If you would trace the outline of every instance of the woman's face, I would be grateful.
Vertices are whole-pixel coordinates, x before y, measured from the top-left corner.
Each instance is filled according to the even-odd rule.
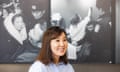
[[[68,44],[65,33],[64,32],[62,33],[61,34],[58,38],[51,40],[50,46],[51,44],[51,50],[53,54],[53,56],[57,56],[58,57],[63,56],[66,52],[68,45]]]
[[[25,24],[22,17],[20,16],[18,17],[16,17],[13,23],[16,29],[18,30],[22,30],[25,26]]]

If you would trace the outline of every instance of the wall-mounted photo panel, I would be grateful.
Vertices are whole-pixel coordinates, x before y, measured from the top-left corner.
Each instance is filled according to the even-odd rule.
[[[50,4],[51,16],[50,15],[51,21],[51,25],[54,26],[60,26],[60,27],[65,29],[67,33],[68,41],[68,57],[71,63],[109,63],[114,63],[114,53],[115,49],[114,42],[114,30],[115,24],[113,20],[112,20],[114,16],[114,11],[112,3],[114,3],[113,0],[51,0]]]
[[[44,32],[49,24],[48,25],[49,19],[49,0],[0,0],[0,63],[32,63],[36,58],[38,54],[41,47],[41,41],[43,32]]]

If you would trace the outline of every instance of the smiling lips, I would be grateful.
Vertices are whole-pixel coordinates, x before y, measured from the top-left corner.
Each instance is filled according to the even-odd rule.
[[[58,48],[57,50],[61,52],[64,52],[65,50],[65,48]]]

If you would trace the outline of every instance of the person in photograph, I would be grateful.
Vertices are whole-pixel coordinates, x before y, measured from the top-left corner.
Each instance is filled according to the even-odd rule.
[[[48,25],[47,21],[48,23],[48,19],[49,17],[47,15],[48,11],[46,10],[47,8],[45,3],[47,3],[47,0],[29,0],[31,1],[27,1],[23,2],[21,1],[22,4],[20,4],[24,6],[22,7],[23,11],[24,15],[25,13],[24,18],[27,25],[25,26],[28,28],[29,32],[28,31],[29,39],[32,45],[33,44],[36,48],[37,46],[40,50],[41,46],[41,41],[43,32],[47,29]],[[30,3],[29,4],[29,5],[26,4]]]
[[[13,16],[12,15],[8,17],[7,17],[4,22],[4,28],[2,28],[1,37],[1,43],[0,43],[1,45],[0,52],[1,50],[0,55],[0,62],[13,62],[17,59],[15,58],[24,51],[24,47],[22,47],[23,43],[23,41],[27,39],[27,34],[25,26],[23,19],[21,15],[17,15]]]
[[[29,72],[60,72],[58,71],[63,72],[74,72],[74,70],[72,66],[68,61],[67,56],[67,51],[68,43],[66,33],[64,30],[57,26],[54,26],[49,28],[44,32],[42,42],[42,47],[40,51],[40,54],[38,54],[37,60],[31,65],[28,71]]]
[[[38,23],[42,25],[44,27],[40,27],[44,30],[45,29],[44,26],[46,26],[47,23],[49,18],[48,16],[48,12],[47,8],[48,10],[47,6],[47,2],[49,1],[45,0],[29,0],[31,1],[26,1],[22,2],[21,0],[21,6],[23,10],[23,13],[26,15],[24,17],[26,22],[28,25],[26,26],[30,29],[29,30],[34,28],[37,23],[38,25]]]
[[[29,38],[31,43],[35,46],[41,48],[41,41],[43,33],[47,28],[47,22],[44,20],[42,18],[45,13],[45,10],[41,10],[41,7],[40,9],[38,5],[32,5],[32,12],[31,12],[33,17],[33,21],[32,19],[31,23],[33,26],[34,24],[33,28],[30,29],[29,34]]]
[[[1,49],[0,58],[0,62],[30,62],[34,61],[34,60],[36,57],[38,53],[39,49],[36,48],[30,43],[27,31],[27,28],[22,15],[20,14],[14,14],[16,15],[10,14],[11,15],[7,17],[4,22],[4,28],[2,28],[1,39],[2,42],[0,43],[1,45],[0,51]]]
[[[79,44],[82,44],[81,51],[80,53],[79,51],[79,62],[84,63],[112,63],[112,47],[111,49],[112,45],[111,45],[112,40],[111,37],[112,39],[111,34],[112,36],[111,31],[112,26],[111,19],[111,4],[110,2],[112,1],[108,0],[107,1],[103,0],[97,0],[96,5],[96,6],[98,10],[98,11],[102,12],[99,16],[98,14],[98,19],[97,17],[96,21],[90,21],[87,26],[86,29],[86,33],[84,37],[80,42],[79,40]],[[89,54],[85,56],[84,54]]]
[[[75,54],[75,58],[74,59],[70,59],[71,63],[77,63],[78,58],[79,58],[77,54],[81,49],[81,45],[78,44],[78,42],[84,38],[86,32],[85,31],[86,27],[88,23],[91,19],[91,8],[89,8],[87,16],[82,20],[80,16],[78,14],[74,14],[76,15],[71,19],[71,24],[68,30],[67,29],[67,34],[68,40],[70,44],[70,46],[69,44],[71,50],[71,46],[73,48],[70,52],[72,53],[70,54],[71,56],[73,52]]]
[[[93,36],[95,36],[94,41],[95,41],[93,47],[91,51],[92,55],[91,53],[91,60],[92,58],[91,62],[100,63],[112,63],[113,59],[112,55],[113,57],[112,41],[113,43],[112,38],[112,29],[111,14],[111,0],[97,0],[96,2],[96,6],[98,9],[99,10],[103,12],[103,14],[99,15],[97,19],[96,18],[97,23],[96,30],[97,31],[95,35]]]
[[[32,15],[29,16],[31,19],[28,18],[27,20],[25,16],[24,18],[25,20],[25,24],[26,23],[27,23],[26,28],[27,26],[28,34],[28,40],[30,43],[31,45],[32,43],[32,49],[31,46],[27,43],[26,42],[26,47],[24,48],[26,48],[24,52],[25,53],[23,53],[16,58],[18,59],[17,62],[33,62],[35,60],[36,56],[41,48],[41,42],[43,33],[47,28],[47,23],[44,18],[44,14],[46,13],[46,10],[42,9],[37,1],[37,4],[36,2],[34,3],[33,3],[29,6],[31,7],[30,10],[30,14]],[[28,22],[26,22],[26,21],[26,20],[30,21]],[[28,47],[29,46],[31,47]]]
[[[94,45],[96,45],[97,37],[96,36],[99,31],[100,27],[99,29],[99,24],[95,21],[90,21],[87,25],[85,31],[86,33],[83,39],[77,42],[79,46],[80,44],[81,46],[81,50],[77,52],[78,59],[77,60],[78,63],[88,63],[92,62],[93,59],[94,61],[93,55],[97,55],[93,53],[95,52],[91,51],[94,50]]]
[[[14,22],[13,24],[14,24],[14,26],[17,30],[20,31],[20,33],[21,35],[20,35],[21,37],[17,36],[17,38],[19,38],[20,40],[22,40],[22,44],[21,45],[22,45],[22,49],[24,49],[19,55],[17,55],[15,62],[31,62],[34,61],[39,51],[39,48],[37,48],[37,47],[33,46],[33,44],[31,44],[29,39],[28,33],[27,32],[29,32],[29,31],[27,31],[27,27],[25,26],[25,22],[24,22],[23,18],[21,19],[21,18],[19,18],[19,13],[18,16],[16,15],[14,15],[18,17],[18,19],[16,19],[16,22],[13,21],[15,20],[16,17],[13,17],[12,22]],[[22,17],[22,16],[21,16]],[[17,34],[16,34],[17,35]],[[19,40],[18,41],[19,41]]]
[[[13,9],[15,9],[12,1],[11,0],[8,4],[7,2],[1,4],[2,8],[2,18],[0,32],[1,30],[0,37],[0,41],[1,39],[0,44],[1,45],[0,52],[1,50],[0,55],[0,62],[10,62],[8,63],[12,62],[15,62],[17,56],[23,52],[24,50],[23,43],[24,45],[23,41],[27,39],[27,34],[25,24],[23,20],[22,14],[20,13],[15,13],[17,12]]]
[[[83,19],[81,19],[81,18],[78,14],[74,14],[76,15],[71,19],[71,23],[69,29],[68,28],[69,33],[68,31],[69,35],[70,39],[71,39],[71,43],[74,45],[77,45],[77,41],[81,40],[84,36],[85,34],[85,30],[86,26],[91,19],[91,8],[89,8],[87,16]]]
[[[51,26],[59,26],[64,29],[66,28],[65,20],[64,19],[60,13],[53,13],[51,17]]]

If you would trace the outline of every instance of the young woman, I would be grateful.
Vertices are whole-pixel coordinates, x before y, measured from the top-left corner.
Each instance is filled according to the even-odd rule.
[[[54,26],[52,27],[47,29],[43,36],[42,45],[42,49],[41,47],[40,54],[38,56],[37,60],[32,64],[29,70],[29,72],[74,72],[74,70],[71,64],[68,63],[67,54],[66,55],[67,51],[66,53],[68,45],[68,44],[66,36],[66,32],[62,29],[60,27]]]
[[[23,46],[23,40],[24,42],[27,38],[27,34],[25,24],[23,20],[23,18],[21,14],[17,14],[15,15],[11,13],[12,14],[8,14],[10,15],[4,20],[2,29],[1,30],[0,41],[1,39],[0,46],[1,46],[0,51],[1,51],[0,54],[0,62],[10,62],[8,63],[12,62],[11,63],[16,61],[17,56],[21,54],[21,52],[22,54],[25,48]]]

